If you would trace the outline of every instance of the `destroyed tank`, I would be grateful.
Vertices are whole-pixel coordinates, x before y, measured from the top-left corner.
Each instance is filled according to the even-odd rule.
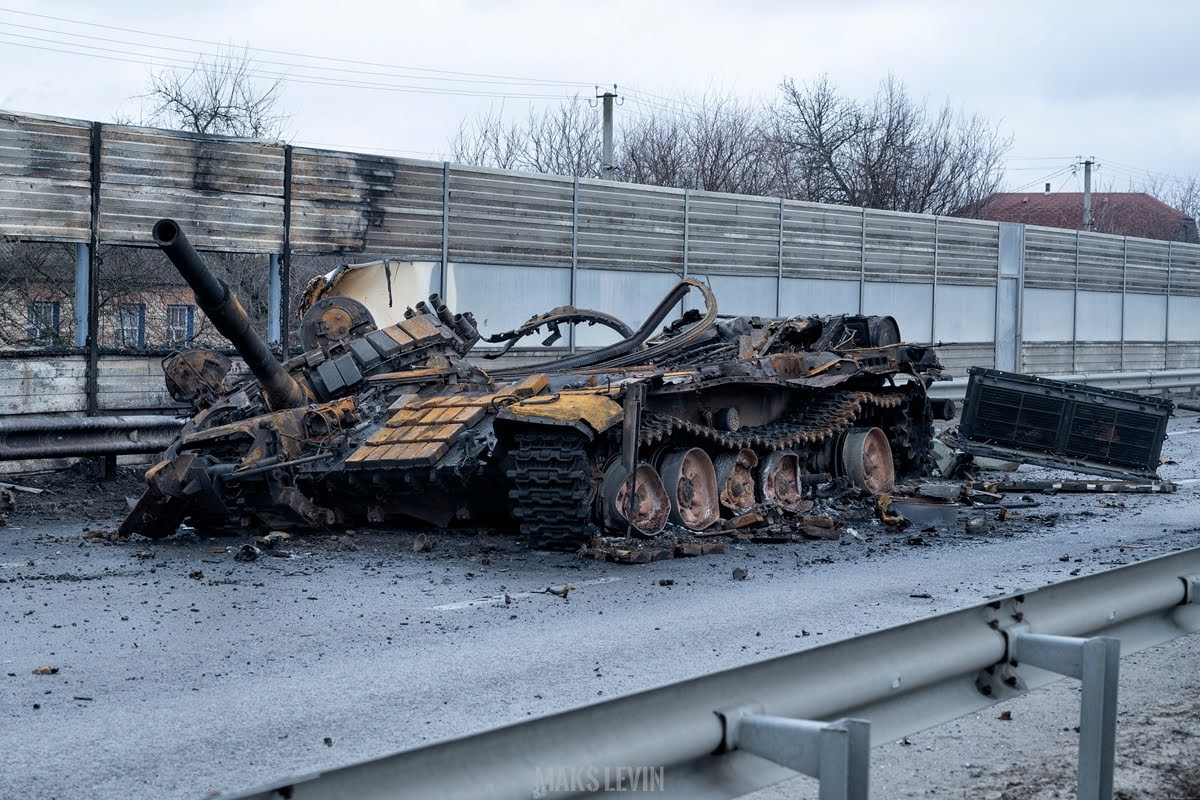
[[[941,375],[933,349],[903,342],[892,317],[852,315],[793,317],[721,316],[711,289],[696,280],[680,280],[635,331],[606,313],[560,307],[486,340],[509,347],[541,330],[555,339],[564,325],[598,324],[616,331],[617,343],[528,365],[495,368],[467,358],[481,337],[471,313],[453,314],[436,294],[410,308],[395,291],[397,262],[378,262],[352,274],[345,267],[310,284],[300,333],[306,352],[281,363],[252,329],[240,303],[206,267],[175,221],[160,220],[153,238],[192,286],[201,309],[241,355],[250,374],[238,380],[228,374],[231,361],[215,351],[192,350],[165,362],[169,391],[195,408],[179,437],[146,474],[147,490],[121,525],[122,532],[167,537],[185,521],[203,531],[471,525],[518,529],[540,548],[575,549],[597,533],[653,537],[671,525],[696,533],[765,506],[783,514],[802,512],[817,486],[837,482],[874,495],[929,469],[933,419],[951,416],[953,406],[928,398],[927,384]],[[358,299],[338,293],[351,277],[374,276]],[[688,295],[701,299],[704,308],[675,312]]]

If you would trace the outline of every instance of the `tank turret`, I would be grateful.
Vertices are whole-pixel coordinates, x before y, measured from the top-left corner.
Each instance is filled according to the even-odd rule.
[[[273,410],[296,408],[308,402],[305,393],[273,354],[266,343],[253,329],[246,311],[225,283],[212,273],[174,220],[162,218],[153,228],[154,241],[161,248],[193,290],[199,307],[244,359],[247,367],[260,383],[269,406]]]

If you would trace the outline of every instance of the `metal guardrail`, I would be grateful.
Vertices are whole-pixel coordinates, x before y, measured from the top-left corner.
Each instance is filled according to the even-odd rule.
[[[995,598],[979,605],[819,647],[553,715],[452,740],[325,772],[297,777],[234,796],[243,800],[414,797],[465,798],[559,798],[595,795],[623,787],[673,798],[733,798],[796,776],[797,771],[820,777],[822,800],[866,800],[869,746],[887,743],[1042,686],[1065,674],[1083,680],[1078,797],[1088,800],[1111,799],[1119,657],[1200,630],[1200,552],[1198,548],[1021,593]]]
[[[82,417],[24,416],[0,417],[0,461],[9,460],[158,453],[166,449],[175,439],[185,422],[179,418],[155,415]]]
[[[1200,386],[1200,369],[1185,369],[1181,370],[1085,373],[1040,376],[1051,380],[1088,385],[1103,388],[1130,391],[1186,388]],[[952,380],[936,382],[929,387],[929,394],[934,398],[961,399],[965,396],[969,378],[957,378]]]

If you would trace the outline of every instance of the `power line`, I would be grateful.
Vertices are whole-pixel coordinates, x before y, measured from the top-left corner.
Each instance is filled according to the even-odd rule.
[[[1075,155],[1065,155],[1061,156],[1009,156],[1006,160],[1015,161],[1051,161],[1060,162],[1066,160],[1073,160],[1079,157]]]
[[[1072,176],[1074,173],[1074,164],[1072,163],[1035,180],[1019,186],[1012,190],[1013,193],[1020,192],[1037,184],[1051,181],[1056,177],[1066,172],[1071,172]]]
[[[324,78],[317,76],[298,76],[285,72],[270,70],[254,70],[257,76],[275,78],[287,82],[310,85],[368,89],[406,93],[482,97],[503,97],[521,99],[562,99],[563,95],[522,92],[491,92],[479,90],[443,88],[384,83],[371,81]],[[168,56],[151,56],[135,58],[69,49],[72,45],[68,43],[0,32],[0,36],[15,37],[33,41],[44,41],[50,44],[62,44],[66,47],[53,47],[0,39],[0,43],[23,48],[60,53],[110,61],[137,64],[144,66],[178,68],[182,65],[195,65],[182,59]],[[73,46],[108,52],[122,52],[113,49],[81,44]],[[217,64],[211,68],[219,73],[229,73]]]
[[[332,62],[406,70],[435,74],[525,82],[531,84],[561,85],[587,87],[595,85],[596,81],[571,81],[446,70],[425,67],[405,66],[377,62],[316,55],[292,51],[263,48],[247,45],[246,49],[253,51]],[[227,44],[208,40],[97,23],[0,7],[0,12],[14,14],[82,26],[117,31],[123,33],[154,37],[156,39],[169,39],[219,47],[223,47]]]
[[[525,81],[446,77],[335,67],[317,67],[292,61],[255,58],[254,63],[295,68],[316,72],[333,72],[376,77],[396,77],[410,80],[493,85],[532,86],[543,86],[539,81]],[[73,33],[40,27],[0,21],[1,26],[90,40],[145,49],[185,54],[194,60],[206,58],[206,54],[200,51],[105,37]],[[51,39],[16,33],[2,33],[7,36],[70,46],[133,54],[126,51],[92,45],[80,42]],[[237,49],[230,45],[224,45],[231,49]],[[168,56],[157,57],[176,59]]]

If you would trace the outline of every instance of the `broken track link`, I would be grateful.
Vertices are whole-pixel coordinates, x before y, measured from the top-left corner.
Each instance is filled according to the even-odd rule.
[[[596,533],[592,521],[592,495],[594,468],[584,438],[571,431],[518,431],[504,462],[504,472],[511,485],[508,495],[511,501],[512,514],[522,533],[530,537],[535,547],[554,550],[575,550],[587,542]]]

